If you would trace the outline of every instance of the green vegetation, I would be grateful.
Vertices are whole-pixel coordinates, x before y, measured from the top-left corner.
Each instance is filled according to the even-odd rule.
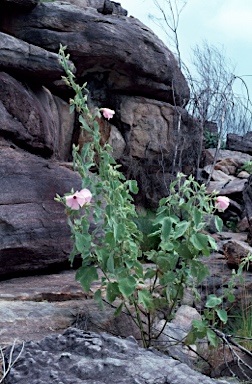
[[[252,172],[252,161],[248,161],[242,166],[242,170],[243,170],[249,173],[250,175]]]
[[[154,223],[156,216],[156,212],[150,209],[142,209],[138,214],[138,216],[133,218],[133,221],[136,223],[138,230],[142,233],[143,237],[142,241],[140,244],[142,252],[144,252],[148,251],[152,249],[157,249],[160,243],[160,236],[157,234],[153,236],[151,236],[152,232],[154,232],[155,228]]]
[[[219,134],[214,134],[211,132],[207,130],[204,130],[205,148],[217,148],[218,143],[220,136]],[[226,145],[225,141],[223,139],[221,143],[220,149],[225,149]]]
[[[82,178],[82,190],[63,197],[57,196],[56,200],[63,203],[66,208],[74,246],[70,256],[72,263],[76,255],[82,256],[82,265],[77,271],[76,276],[85,291],[88,292],[93,282],[99,280],[98,270],[104,273],[100,283],[101,288],[96,289],[94,297],[101,307],[103,306],[102,290],[105,290],[107,302],[114,303],[117,299],[116,317],[124,308],[139,328],[143,345],[148,348],[152,343],[153,338],[158,338],[163,331],[167,322],[171,320],[177,307],[183,297],[185,287],[190,287],[198,300],[198,293],[195,287],[209,274],[207,267],[199,260],[203,256],[209,256],[212,250],[217,250],[216,241],[204,231],[205,226],[204,215],[214,214],[216,207],[216,194],[206,194],[206,185],[199,185],[192,176],[187,177],[179,172],[175,181],[170,184],[169,195],[161,200],[154,219],[151,212],[147,213],[148,221],[143,221],[141,215],[137,215],[131,194],[137,193],[138,189],[136,181],[126,179],[111,155],[112,148],[108,145],[101,146],[99,128],[95,116],[113,117],[114,111],[105,108],[95,109],[92,114],[87,105],[88,92],[85,83],[82,87],[75,83],[73,74],[67,63],[70,55],[66,55],[62,46],[60,52],[60,61],[67,75],[64,80],[75,92],[74,98],[70,100],[70,111],[77,110],[82,129],[92,135],[93,141],[85,144],[80,152],[78,147],[73,148],[74,164]],[[215,335],[205,322],[212,319],[213,311],[219,321],[226,322],[227,318],[226,311],[221,308],[222,300],[212,295],[207,302],[207,308],[202,322],[198,322],[190,336],[192,338],[208,336],[211,344],[216,345]],[[153,336],[153,327],[158,311],[165,309],[166,314],[164,326],[157,335]],[[154,247],[143,252],[143,240],[147,237],[155,239]],[[222,225],[221,218],[215,216],[215,226],[220,232]],[[142,256],[150,263],[145,270],[141,263]],[[91,215],[96,229],[91,229],[90,224]],[[156,239],[160,239],[157,247]],[[96,237],[99,232],[102,236]]]

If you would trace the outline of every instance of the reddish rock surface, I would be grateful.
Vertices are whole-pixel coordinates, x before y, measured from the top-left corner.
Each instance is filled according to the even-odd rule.
[[[175,104],[174,96],[178,105],[182,105],[185,99],[189,99],[189,88],[173,54],[155,34],[138,20],[134,18],[117,17],[108,14],[104,15],[91,8],[85,10],[68,3],[50,2],[40,4],[30,11],[14,15],[10,12],[5,12],[0,25],[3,32],[8,33],[31,44],[37,45],[49,51],[58,52],[60,43],[66,46],[77,69],[77,76],[82,78],[91,71],[105,75],[103,82],[114,91],[142,95]]]
[[[60,265],[69,266],[68,257],[72,247],[67,219],[63,205],[53,201],[57,193],[62,196],[73,188],[77,190],[82,186],[79,174],[70,170],[56,162],[50,162],[42,158],[22,151],[6,142],[0,146],[0,176],[1,182],[0,205],[0,278],[12,274],[24,274],[55,267]]]

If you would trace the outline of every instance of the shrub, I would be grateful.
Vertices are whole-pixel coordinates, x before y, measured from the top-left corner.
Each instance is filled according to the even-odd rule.
[[[70,100],[70,111],[77,110],[82,129],[92,135],[92,141],[83,145],[80,154],[77,146],[72,147],[74,164],[82,178],[82,190],[74,192],[63,197],[57,195],[56,200],[65,205],[74,245],[70,257],[72,263],[76,255],[81,255],[83,265],[76,271],[76,276],[85,291],[89,291],[91,284],[99,279],[98,270],[103,272],[99,287],[95,290],[94,299],[103,307],[102,289],[106,292],[106,298],[109,303],[119,300],[115,316],[126,310],[140,330],[143,346],[150,347],[153,337],[153,326],[158,311],[165,309],[166,316],[164,326],[155,337],[157,338],[173,315],[176,308],[183,296],[185,287],[191,287],[197,297],[195,286],[201,282],[209,272],[207,268],[200,260],[203,255],[209,256],[212,249],[217,250],[215,240],[204,232],[205,223],[203,219],[206,215],[214,213],[216,209],[220,209],[220,202],[216,202],[216,194],[206,194],[206,186],[198,184],[192,176],[187,177],[179,172],[175,181],[171,183],[169,195],[160,201],[153,224],[154,231],[147,236],[151,238],[160,238],[159,245],[145,252],[141,250],[143,238],[143,224],[135,209],[132,195],[138,191],[136,180],[126,180],[111,154],[112,148],[106,143],[103,147],[100,143],[99,126],[96,117],[102,114],[106,118],[112,118],[115,112],[106,108],[96,109],[92,114],[87,105],[88,92],[85,83],[82,87],[75,83],[73,74],[66,63],[70,56],[64,54],[65,47],[60,47],[60,61],[66,72],[65,82],[76,92],[74,98]],[[218,308],[222,301],[212,296],[208,302],[209,308],[216,313],[223,322],[226,318],[225,311]],[[207,331],[204,323],[204,332],[196,328],[195,334],[208,335],[213,344],[213,335]],[[221,230],[222,220],[216,215],[215,224],[217,229]],[[150,262],[145,270],[140,261],[143,256]],[[90,215],[95,223],[94,230],[90,225]],[[103,233],[98,238],[97,233]]]

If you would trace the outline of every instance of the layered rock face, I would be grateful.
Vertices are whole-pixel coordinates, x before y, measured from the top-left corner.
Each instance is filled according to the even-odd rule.
[[[138,199],[146,205],[156,205],[158,200],[166,194],[171,175],[177,170],[193,172],[196,167],[201,140],[201,130],[183,108],[189,97],[189,89],[172,53],[148,28],[135,18],[126,16],[127,12],[118,3],[106,0],[71,0],[67,2],[40,2],[36,0],[4,0],[1,5],[0,26],[0,133],[1,177],[0,210],[1,235],[3,240],[0,245],[0,277],[19,271],[23,273],[41,269],[66,262],[70,248],[69,231],[63,207],[52,200],[57,193],[61,195],[81,187],[80,176],[64,166],[71,160],[71,144],[86,141],[85,134],[81,135],[76,114],[69,114],[68,99],[72,94],[61,79],[64,74],[58,60],[59,44],[66,45],[70,56],[72,69],[79,84],[87,80],[90,93],[89,106],[106,107],[116,110],[115,117],[108,123],[101,119],[100,126],[107,129],[103,139],[112,145],[115,158],[123,165],[123,169],[128,176],[137,178],[140,183],[141,194]]]
[[[0,222],[0,278],[15,274],[24,274],[29,271],[38,271],[44,269],[70,266],[67,262],[72,246],[70,235],[70,230],[66,222],[66,217],[63,207],[58,203],[54,201],[55,194],[58,189],[63,194],[74,188],[76,190],[81,188],[81,180],[78,174],[55,162],[50,162],[38,156],[23,151],[3,141],[0,145],[0,167],[1,189]]]

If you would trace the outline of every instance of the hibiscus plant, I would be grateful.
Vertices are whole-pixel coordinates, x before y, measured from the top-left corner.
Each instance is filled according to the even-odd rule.
[[[136,180],[126,180],[112,156],[112,148],[107,144],[101,146],[99,127],[97,116],[109,119],[114,117],[115,112],[107,108],[98,108],[91,112],[87,105],[88,93],[86,85],[80,86],[75,82],[75,78],[68,64],[69,55],[65,55],[65,47],[60,47],[59,60],[66,73],[65,81],[75,92],[74,98],[70,100],[70,111],[76,109],[82,130],[92,136],[92,140],[84,144],[81,150],[78,146],[73,146],[73,162],[82,179],[82,189],[61,197],[57,195],[56,200],[64,204],[68,215],[68,222],[72,230],[73,249],[70,256],[71,263],[77,255],[81,256],[82,264],[76,273],[76,278],[87,293],[91,289],[93,281],[100,281],[100,287],[95,289],[94,298],[102,308],[105,300],[116,306],[115,317],[123,311],[129,314],[139,329],[143,346],[147,347],[151,345],[153,338],[157,338],[162,330],[155,333],[155,323],[158,312],[163,314],[166,323],[172,319],[175,310],[183,297],[185,287],[191,287],[197,296],[196,286],[208,275],[208,268],[200,261],[201,255],[209,256],[211,251],[217,249],[215,240],[204,231],[206,223],[204,218],[217,210],[227,209],[228,199],[220,196],[216,202],[216,194],[207,194],[205,185],[199,185],[192,176],[186,178],[181,172],[170,186],[170,192],[168,196],[160,200],[154,223],[155,230],[153,236],[159,235],[160,241],[158,248],[142,254],[141,247],[142,235],[134,220],[137,216],[132,195],[138,192]],[[221,230],[221,219],[215,216],[216,229]],[[144,257],[149,262],[145,268],[141,262]],[[215,300],[213,309],[218,310],[219,301]],[[219,312],[221,320],[225,317],[223,312]],[[195,326],[195,336],[198,331]]]

